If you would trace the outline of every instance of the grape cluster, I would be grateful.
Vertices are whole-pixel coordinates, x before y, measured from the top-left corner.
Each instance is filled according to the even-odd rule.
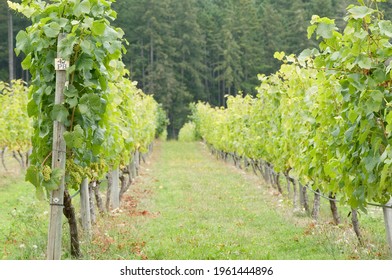
[[[44,165],[42,171],[43,178],[45,182],[48,182],[51,178],[52,171],[51,167],[47,166],[49,165]]]

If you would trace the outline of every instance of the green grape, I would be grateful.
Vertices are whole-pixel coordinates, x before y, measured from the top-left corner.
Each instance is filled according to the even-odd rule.
[[[44,181],[46,181],[46,182],[50,180],[51,178],[51,174],[52,172],[51,167],[47,166],[49,165],[44,165],[43,170],[42,168],[42,173]]]
[[[66,159],[66,181],[68,186],[74,189],[78,189],[83,180],[86,176],[84,168],[80,167],[79,165],[75,164],[74,160],[70,159]]]

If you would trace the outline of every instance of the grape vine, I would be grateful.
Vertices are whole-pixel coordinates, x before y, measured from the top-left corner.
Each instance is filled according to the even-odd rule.
[[[19,4],[8,1],[10,7],[31,19],[32,25],[17,35],[16,54],[23,52],[26,56],[22,63],[23,68],[29,70],[32,76],[32,85],[29,98],[28,113],[34,120],[33,149],[31,160],[32,165],[27,172],[26,178],[36,186],[40,193],[54,189],[62,174],[54,170],[50,173],[51,179],[48,180],[48,172],[43,173],[50,165],[50,158],[52,138],[52,122],[56,120],[64,124],[68,130],[64,135],[67,147],[67,172],[66,177],[69,188],[78,189],[82,179],[102,177],[105,172],[129,161],[132,152],[137,149],[144,150],[154,138],[156,124],[157,104],[151,97],[144,94],[126,77],[128,73],[121,60],[124,49],[123,30],[111,26],[111,22],[116,18],[116,13],[111,8],[112,0],[88,0],[54,1],[48,2],[36,0],[23,2]],[[66,33],[66,38],[60,42],[60,57],[69,60],[70,66],[67,72],[68,82],[65,92],[65,103],[54,106],[55,75],[54,60],[57,56],[57,38],[60,33]]]
[[[0,107],[2,108],[0,114],[0,148],[4,151],[5,148],[20,155],[23,155],[27,153],[31,147],[31,142],[32,128],[31,121],[28,116],[26,110],[28,99],[28,88],[22,80],[14,80],[11,85],[0,81]],[[20,159],[22,162],[22,167],[24,167],[24,155]]]
[[[22,68],[30,71],[32,77],[27,110],[29,116],[33,118],[33,127],[31,164],[26,173],[26,179],[35,186],[39,197],[44,198],[51,194],[50,200],[51,210],[48,239],[48,259],[61,259],[62,213],[58,210],[61,206],[70,226],[71,255],[78,258],[80,253],[76,218],[69,189],[80,190],[83,203],[82,216],[82,228],[88,232],[91,228],[90,215],[94,208],[93,200],[88,197],[93,191],[88,182],[93,186],[107,174],[108,182],[107,209],[119,207],[119,200],[130,184],[123,183],[119,192],[118,180],[125,177],[117,171],[130,164],[131,160],[139,151],[143,153],[154,139],[157,127],[159,107],[155,100],[142,92],[127,78],[129,74],[122,61],[122,55],[126,50],[124,46],[126,42],[123,38],[124,32],[119,28],[113,27],[111,23],[116,17],[116,12],[110,8],[114,0],[54,0],[50,1],[32,0],[19,4],[8,1],[9,7],[23,14],[33,23],[17,35],[16,54],[25,53]],[[58,59],[62,61],[67,76],[65,85],[56,78],[56,68]],[[102,200],[96,187],[97,203],[102,211]],[[60,91],[64,97],[56,96]],[[65,86],[64,93],[60,88]]]

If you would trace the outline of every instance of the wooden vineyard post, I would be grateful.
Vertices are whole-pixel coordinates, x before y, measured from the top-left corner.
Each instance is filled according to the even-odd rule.
[[[136,176],[139,176],[140,159],[140,153],[138,149],[135,152],[135,160],[136,172]]]
[[[119,169],[118,167],[111,171],[110,173],[111,179],[112,179],[110,188],[111,188],[110,194],[110,198],[112,209],[115,209],[120,207],[119,194]]]
[[[130,169],[132,180],[134,181],[137,175],[136,166],[136,154],[135,152],[133,154],[132,152],[131,168],[130,167],[131,171]]]
[[[89,184],[88,179],[84,179],[81,184],[80,189],[80,193],[81,213],[82,227],[84,231],[88,238],[90,237],[91,233],[91,218],[90,201]]]
[[[95,224],[96,224],[96,218],[97,220],[95,208],[94,191],[96,185],[96,181],[92,181],[88,184],[89,200],[89,205],[91,222],[91,226]]]
[[[303,186],[301,185],[303,184],[299,183],[300,189],[300,191],[302,195],[302,199],[303,207],[307,214],[308,213],[309,215],[309,205],[307,191],[307,185]]]
[[[63,176],[57,189],[52,191],[50,197],[50,214],[48,238],[47,257],[48,260],[59,260],[61,256],[62,228],[62,223],[65,182]],[[61,169],[65,174],[66,149],[66,145],[64,137],[65,128],[64,124],[54,120],[53,129],[52,163],[52,169]],[[55,104],[62,104],[64,100],[64,90],[66,82],[66,77],[67,63],[61,58],[55,60],[56,76]],[[65,38],[65,34],[59,34],[58,39],[58,46],[59,46],[59,42]],[[59,52],[59,47],[58,48],[58,54]]]
[[[291,196],[290,181],[289,175],[288,172],[285,174],[287,185],[287,194],[290,199]]]
[[[96,202],[96,204],[100,214],[102,214],[106,211],[105,210],[104,204],[100,193],[99,187],[100,189],[100,183],[96,181],[95,180],[92,184],[94,194]]]
[[[317,221],[319,216],[320,206],[320,191],[321,190],[317,189],[314,196],[313,209],[311,215],[313,219]]]
[[[383,207],[384,218],[386,230],[387,238],[390,250],[391,256],[392,254],[392,209],[390,208],[388,208],[392,206],[392,197],[387,204],[385,205],[389,207]]]
[[[288,179],[291,181],[293,188],[293,204],[294,212],[299,211],[298,203],[297,203],[299,199],[298,197],[297,186],[297,185],[294,179],[292,178]]]
[[[0,155],[1,153],[1,161],[5,171],[8,172],[8,170],[5,163],[5,152],[7,151],[7,147],[3,147],[5,148],[2,148]]]

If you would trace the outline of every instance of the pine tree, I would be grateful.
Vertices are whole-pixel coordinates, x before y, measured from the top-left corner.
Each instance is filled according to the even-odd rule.
[[[28,25],[28,21],[24,18],[18,15],[12,13],[9,9],[6,1],[0,1],[0,68],[0,81],[8,81],[15,78],[23,78],[27,80],[27,72],[22,70],[21,61],[25,58],[21,55],[20,57],[15,57],[14,51],[15,41],[15,37],[19,30],[24,29]]]
[[[222,53],[221,34],[222,24],[224,13],[223,9],[222,9],[224,1],[216,0],[204,0],[197,3],[197,4],[200,11],[199,22],[201,28],[205,39],[205,46],[203,62],[205,66],[204,85],[204,90],[207,95],[207,101],[211,104],[220,106],[222,105],[221,84],[215,79],[219,74],[214,71],[218,64],[220,59],[220,54]]]
[[[203,62],[203,59],[205,47],[205,40],[197,18],[198,11],[195,0],[190,0],[188,1],[173,1],[173,11],[176,15],[174,27],[175,35],[178,39],[178,44],[175,48],[179,54],[178,59],[176,62],[179,74],[180,74],[180,81],[194,97],[195,100],[206,99],[203,88],[203,75],[205,71],[205,66]]]
[[[7,27],[8,33],[8,56],[9,76],[9,82],[11,83],[15,78],[15,73],[14,54],[14,38],[13,29],[14,31],[13,24],[13,17],[11,12],[10,9],[7,9],[8,21],[8,29]]]
[[[137,0],[121,0],[123,1],[118,1],[113,4],[113,8],[118,11],[118,15],[116,24],[122,28],[125,34],[124,38],[128,41],[127,50],[123,57],[123,61],[130,72],[130,78],[133,80],[138,81],[138,87],[144,90],[145,78],[145,70],[148,64],[147,52],[145,49],[145,43],[147,38],[144,32],[140,32],[145,25],[142,19],[142,17],[147,7],[143,1]]]
[[[268,74],[276,71],[280,65],[278,61],[272,57],[275,51],[284,51],[288,48],[286,47],[285,34],[285,27],[283,18],[283,14],[278,12],[278,11],[274,4],[267,0],[260,4],[259,11],[261,22],[259,31],[259,35],[262,39],[261,46],[264,52],[263,54],[262,73]]]
[[[6,1],[1,1],[0,4],[0,38],[3,40],[0,40],[0,81],[7,81],[9,76],[8,69],[8,47],[7,43],[8,29],[8,13],[7,15],[8,9],[6,3]]]
[[[239,42],[235,13],[234,5],[231,2],[226,9],[222,27],[220,34],[220,38],[221,46],[220,45],[221,52],[219,55],[219,60],[213,72],[217,73],[216,81],[221,84],[221,90],[220,94],[221,98],[220,104],[225,105],[225,100],[224,96],[227,94],[230,95],[240,88],[240,83],[243,78],[243,74],[241,64],[241,48]]]
[[[234,2],[238,4],[235,8],[237,12],[237,21],[236,25],[239,27],[238,31],[239,43],[241,50],[241,57],[240,59],[243,76],[239,90],[247,94],[255,94],[255,87],[259,82],[257,76],[262,70],[262,64],[264,51],[261,46],[263,38],[259,35],[258,31],[261,24],[261,20],[258,16],[258,8],[253,0],[241,0]]]

